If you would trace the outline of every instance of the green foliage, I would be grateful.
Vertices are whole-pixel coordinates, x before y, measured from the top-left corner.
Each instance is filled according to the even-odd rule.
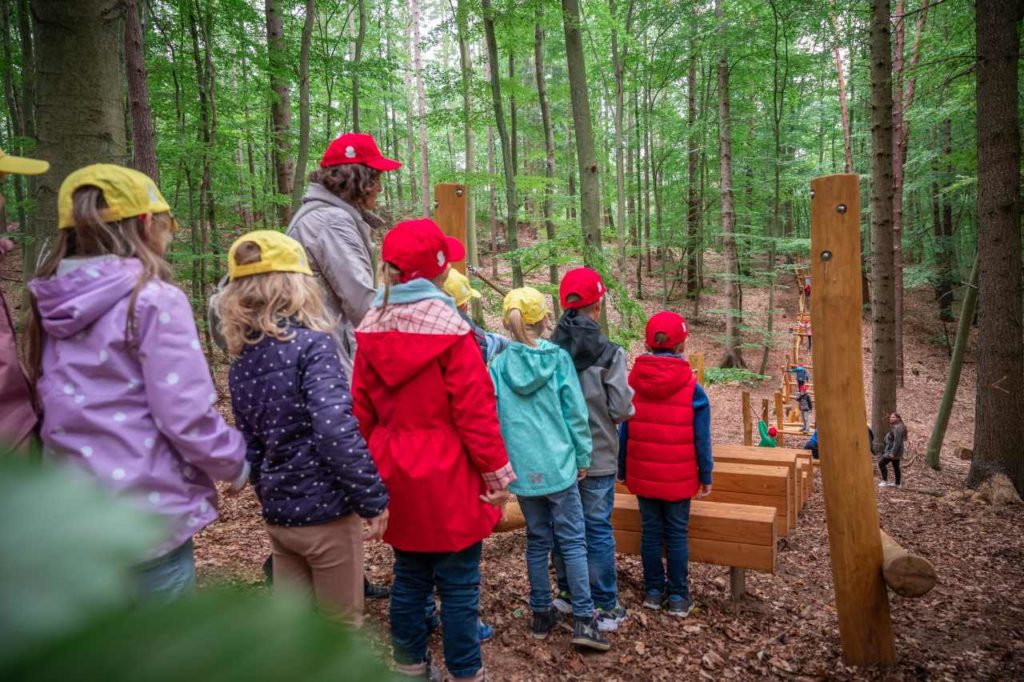
[[[771,378],[749,370],[737,368],[729,368],[709,367],[705,369],[704,375],[705,379],[704,383],[708,386],[718,384],[748,384],[765,380]]]

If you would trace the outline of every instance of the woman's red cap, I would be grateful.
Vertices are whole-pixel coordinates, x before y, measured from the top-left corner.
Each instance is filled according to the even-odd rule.
[[[662,311],[652,316],[648,321],[646,327],[646,343],[649,348],[658,349],[673,350],[686,340],[688,336],[688,331],[685,320],[681,315],[670,311]],[[659,333],[665,334],[668,340],[658,343],[655,339]]]
[[[372,135],[361,133],[346,133],[333,140],[326,150],[320,163],[321,168],[345,164],[362,164],[379,171],[385,172],[395,170],[401,167],[401,162],[383,157]]]
[[[400,222],[386,234],[382,246],[382,259],[396,267],[402,272],[401,283],[417,278],[433,279],[443,273],[448,265],[465,259],[466,253],[463,244],[457,239],[445,235],[434,221],[428,218]]]

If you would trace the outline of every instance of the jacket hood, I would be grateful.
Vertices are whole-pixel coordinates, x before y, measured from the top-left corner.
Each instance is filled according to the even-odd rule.
[[[570,309],[560,319],[550,340],[569,353],[578,372],[582,372],[602,360],[615,353],[617,346],[609,341],[601,332],[599,325],[589,317]]]
[[[537,347],[533,348],[521,343],[514,343],[503,353],[500,373],[502,378],[513,391],[523,396],[532,394],[548,383],[558,368],[560,348],[549,342],[540,339]]]
[[[693,376],[689,362],[682,357],[670,355],[642,355],[637,357],[629,377],[629,385],[642,397],[658,400],[666,399],[680,390],[690,382]]]
[[[34,279],[28,285],[37,303],[43,329],[54,338],[66,339],[88,327],[123,299],[131,295],[142,272],[142,264],[135,258],[113,258],[91,261],[64,274],[44,279]]]
[[[438,300],[449,304],[453,311],[458,312],[454,299],[446,294],[429,280],[419,278],[403,283],[390,286],[388,300],[389,304],[406,304],[426,300]],[[384,291],[383,287],[377,290],[372,304],[375,309],[383,307]]]

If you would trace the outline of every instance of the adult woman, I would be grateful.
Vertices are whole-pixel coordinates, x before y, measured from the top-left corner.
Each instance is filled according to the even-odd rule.
[[[375,293],[372,256],[373,248],[370,221],[381,189],[380,174],[401,167],[401,163],[384,157],[370,134],[346,133],[334,140],[325,151],[319,167],[309,175],[310,184],[301,206],[292,218],[287,234],[305,246],[312,269],[324,290],[326,311],[337,321],[333,333],[338,343],[346,373],[350,378],[355,350],[354,330],[371,306]]]
[[[887,465],[892,464],[894,475],[894,487],[901,488],[901,460],[904,453],[904,443],[907,438],[907,429],[899,413],[892,413],[889,418],[890,430],[885,437],[883,454],[878,464],[882,480],[878,487],[889,487]]]

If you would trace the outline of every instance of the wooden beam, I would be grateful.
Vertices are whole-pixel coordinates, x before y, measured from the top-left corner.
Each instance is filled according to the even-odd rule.
[[[819,177],[811,182],[811,257],[815,302],[811,309],[812,325],[817,332],[812,351],[818,391],[817,415],[821,451],[827,453],[821,466],[838,622],[844,662],[854,665],[893,664],[896,659],[887,591],[882,571],[883,555],[871,460],[867,442],[863,379],[860,223],[860,177],[854,174]]]
[[[753,424],[751,404],[750,402],[751,398],[749,391],[743,391],[741,394],[742,406],[743,428],[743,442],[745,446],[753,446]]]
[[[908,598],[918,598],[929,592],[937,583],[937,572],[932,562],[918,555],[912,554],[901,546],[883,530],[879,530],[883,551],[883,575],[888,587],[901,596]]]
[[[774,395],[774,402],[776,422],[776,426],[778,431],[777,438],[777,444],[784,447],[785,425],[785,419],[784,402],[782,394],[777,391]]]
[[[466,245],[466,187],[460,184],[452,183],[441,183],[434,186],[434,192],[435,204],[434,219],[445,234],[456,238]],[[463,274],[466,274],[466,261],[460,261],[452,265]]]

